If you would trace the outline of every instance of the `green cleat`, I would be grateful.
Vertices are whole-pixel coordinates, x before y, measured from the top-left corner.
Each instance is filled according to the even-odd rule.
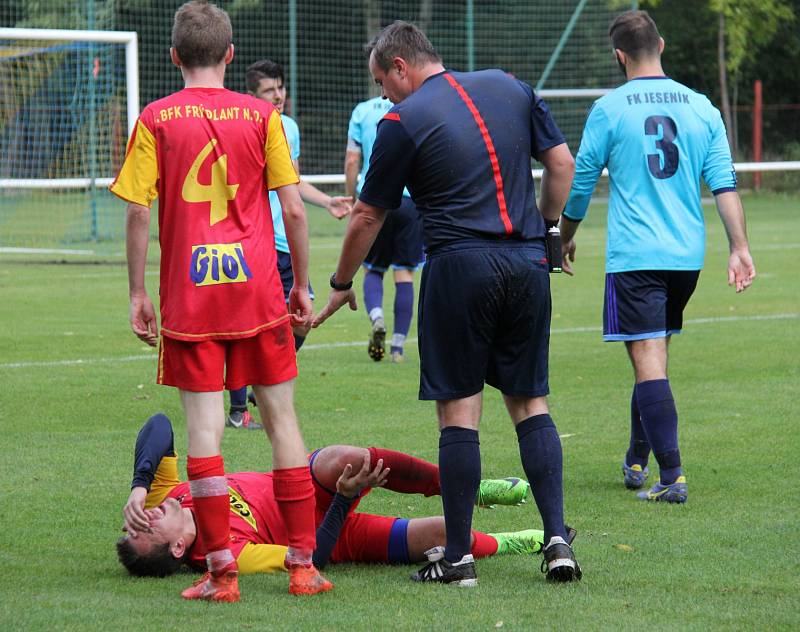
[[[481,480],[475,504],[481,507],[488,507],[494,505],[518,505],[523,504],[530,488],[529,483],[522,479],[514,477],[508,477],[503,479],[487,479]]]
[[[530,529],[515,532],[488,534],[498,542],[498,548],[496,554],[534,554],[540,552],[543,546],[544,534],[543,530]]]

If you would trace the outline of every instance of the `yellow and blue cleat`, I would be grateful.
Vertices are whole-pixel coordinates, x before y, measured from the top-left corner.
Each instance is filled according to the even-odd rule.
[[[623,459],[622,470],[624,477],[624,484],[627,489],[639,489],[643,487],[649,475],[649,470],[645,465],[644,469],[640,464],[636,464],[629,466]]]
[[[639,492],[636,496],[640,499],[648,501],[674,503],[686,503],[688,494],[686,480],[685,476],[679,476],[674,483],[668,485],[664,485],[659,482],[646,492]]]

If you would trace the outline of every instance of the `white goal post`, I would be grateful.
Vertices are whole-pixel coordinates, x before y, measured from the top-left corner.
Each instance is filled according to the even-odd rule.
[[[0,40],[60,42],[89,42],[119,44],[125,45],[125,56],[127,139],[132,135],[139,114],[138,36],[134,31],[107,31],[27,28],[0,28]],[[94,186],[102,188],[110,185],[114,178],[99,178],[23,179],[0,179],[0,189],[80,189]]]

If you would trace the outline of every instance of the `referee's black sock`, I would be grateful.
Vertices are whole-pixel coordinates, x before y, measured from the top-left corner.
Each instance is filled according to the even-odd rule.
[[[548,543],[552,536],[560,536],[566,540],[563,515],[562,450],[560,440],[554,423],[549,414],[541,414],[526,419],[516,425],[521,461],[542,519],[544,528],[544,543]]]
[[[445,558],[450,562],[456,562],[469,553],[471,548],[471,525],[474,504],[480,482],[481,470],[479,436],[478,431],[460,427],[451,426],[441,429],[439,444],[439,475],[446,530],[446,545]]]

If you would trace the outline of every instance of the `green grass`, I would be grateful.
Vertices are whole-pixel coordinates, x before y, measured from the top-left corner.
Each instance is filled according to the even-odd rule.
[[[288,597],[285,576],[249,576],[242,579],[243,602],[234,606],[185,603],[177,595],[189,582],[188,575],[162,580],[131,580],[117,563],[113,549],[130,480],[133,442],[141,422],[160,409],[175,420],[177,449],[185,455],[185,425],[175,390],[154,385],[155,357],[128,330],[125,268],[113,252],[105,262],[56,264],[8,255],[0,260],[0,384],[0,629],[150,630],[173,629],[417,629],[421,628],[502,629],[796,629],[800,602],[800,496],[795,489],[800,383],[800,221],[798,197],[746,197],[751,240],[759,276],[752,288],[738,297],[725,283],[726,248],[723,230],[710,207],[707,265],[687,312],[684,333],[672,342],[671,380],[680,412],[682,449],[691,498],[684,507],[639,504],[622,486],[619,466],[627,441],[631,373],[622,345],[602,343],[599,332],[603,289],[604,208],[595,205],[579,233],[577,277],[553,277],[554,316],[551,343],[551,407],[563,439],[567,520],[579,529],[576,550],[586,575],[580,585],[548,586],[538,570],[539,557],[500,557],[479,561],[480,586],[472,591],[412,584],[407,578],[413,567],[333,566],[327,575],[337,584],[335,592],[308,600]],[[376,364],[366,357],[366,316],[343,311],[312,335],[299,357],[297,406],[308,447],[340,442],[394,447],[435,461],[437,436],[433,405],[417,401],[418,357],[411,343],[406,365]],[[497,393],[489,390],[481,432],[484,476],[522,475],[514,434]],[[315,211],[312,215],[312,279],[322,305],[344,227]],[[269,468],[269,449],[261,434],[226,432],[223,448],[230,469]],[[364,502],[363,510],[410,517],[438,514],[439,500],[377,491]],[[533,503],[523,507],[476,511],[474,527],[487,531],[520,529],[539,525]],[[158,275],[150,273],[148,283],[155,297]],[[358,346],[331,348],[324,345],[345,341]]]

